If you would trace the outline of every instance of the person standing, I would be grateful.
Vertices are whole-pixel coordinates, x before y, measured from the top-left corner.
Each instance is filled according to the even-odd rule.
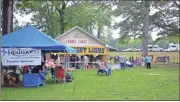
[[[134,68],[135,66],[135,62],[134,57],[131,58],[131,62],[133,66]]]
[[[88,65],[88,58],[85,54],[83,58],[84,64],[85,69],[87,69]]]
[[[145,57],[141,57],[140,62],[142,67],[146,66],[145,65]]]
[[[125,70],[125,65],[126,59],[124,55],[123,54],[122,52],[120,56],[119,55],[119,59],[121,70],[123,70],[121,69]]]
[[[147,69],[151,69],[151,60],[152,60],[151,56],[146,56],[145,58],[145,62],[147,66]]]
[[[65,68],[69,68],[70,56],[69,58],[68,54],[65,54],[64,58],[64,62],[65,66],[64,64]]]

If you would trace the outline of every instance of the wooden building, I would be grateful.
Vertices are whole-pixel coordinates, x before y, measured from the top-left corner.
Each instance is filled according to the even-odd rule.
[[[94,55],[92,56],[96,57],[98,56],[98,60],[108,61],[107,60],[107,56],[110,46],[101,40],[94,36],[95,35],[90,34],[79,27],[77,26],[74,27],[68,31],[61,35],[56,38],[56,40],[60,41],[60,42],[65,44],[69,46],[77,49],[79,55],[83,56],[84,55]]]

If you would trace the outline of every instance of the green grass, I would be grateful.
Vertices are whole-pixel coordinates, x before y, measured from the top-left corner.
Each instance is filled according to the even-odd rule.
[[[96,70],[82,70],[84,71],[77,70],[74,74],[75,80],[71,83],[56,84],[52,83],[53,84],[47,84],[44,86],[37,88],[23,88],[25,87],[17,88],[2,88],[2,95],[1,99],[4,100],[179,100],[179,71],[178,67],[173,67],[167,66],[169,67],[161,66],[154,66],[151,70],[147,70],[144,68],[138,67],[134,69],[120,70],[116,70],[115,74],[114,74],[110,76],[96,75]],[[158,75],[151,75],[153,74],[160,74]],[[74,88],[74,84],[75,86],[75,91]]]

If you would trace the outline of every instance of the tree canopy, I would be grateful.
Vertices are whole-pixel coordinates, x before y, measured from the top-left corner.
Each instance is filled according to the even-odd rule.
[[[175,0],[169,1],[165,1],[161,0],[163,1],[150,1],[150,6],[149,21],[149,25],[148,30],[149,30],[148,34],[151,35],[154,31],[158,31],[158,35],[163,36],[179,36],[179,2]],[[119,35],[120,33],[120,35],[123,39],[131,36],[132,37],[142,36],[143,28],[143,17],[144,19],[143,9],[144,1],[140,1],[124,1],[120,2],[117,4],[117,8],[114,11],[114,16],[119,17],[117,16],[121,16],[124,19],[114,25],[114,29],[120,29]]]

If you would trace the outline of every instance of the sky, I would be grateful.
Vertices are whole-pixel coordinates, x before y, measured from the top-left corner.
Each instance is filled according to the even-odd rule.
[[[26,23],[31,22],[33,21],[31,21],[32,15],[33,14],[24,15],[20,16],[20,14],[14,14],[17,19],[18,19],[19,23],[20,26],[24,26]],[[124,18],[118,17],[112,17],[112,24],[113,24],[122,20]],[[112,28],[112,30],[113,36],[112,34],[113,38],[119,38],[119,33],[118,35],[119,31],[117,28],[117,30],[113,30]],[[153,32],[152,34],[152,38],[154,41],[157,37],[158,39],[157,32]]]

